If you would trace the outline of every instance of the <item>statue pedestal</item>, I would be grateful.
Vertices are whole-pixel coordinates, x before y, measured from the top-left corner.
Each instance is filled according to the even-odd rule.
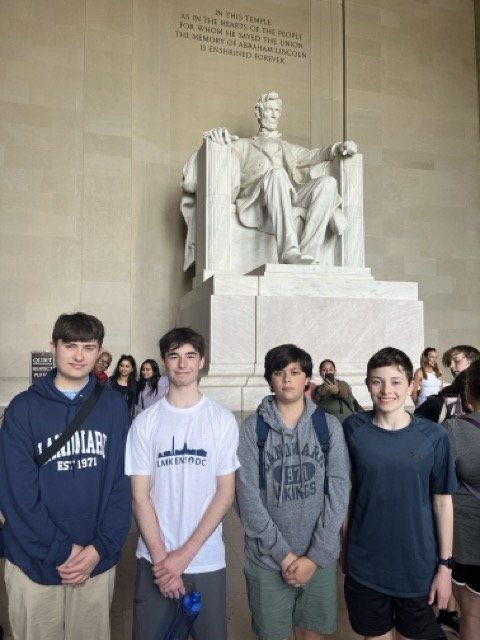
[[[316,373],[321,359],[331,358],[335,361],[340,377],[351,384],[358,399],[368,405],[369,401],[364,382],[367,361],[380,347],[391,346],[403,349],[415,363],[423,347],[423,303],[418,300],[418,287],[417,283],[376,281],[367,267],[335,267],[265,264],[246,275],[222,274],[212,276],[184,296],[181,302],[178,322],[179,326],[190,326],[206,337],[208,370],[201,382],[201,388],[208,395],[235,411],[252,411],[269,391],[263,376],[264,354],[271,348],[283,343],[293,343],[312,354]]]

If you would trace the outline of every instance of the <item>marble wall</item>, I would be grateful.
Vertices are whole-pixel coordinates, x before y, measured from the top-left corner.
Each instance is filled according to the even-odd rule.
[[[190,274],[182,274],[184,226],[178,211],[181,166],[191,151],[200,144],[202,130],[222,123],[241,135],[253,135],[256,125],[251,107],[260,93],[275,87],[286,100],[282,126],[286,138],[311,147],[341,138],[343,130],[360,144],[365,164],[366,263],[381,280],[418,281],[425,306],[426,341],[444,349],[456,341],[480,343],[479,260],[478,102],[475,63],[475,38],[472,0],[345,0],[346,93],[344,102],[342,0],[264,0],[261,4],[247,1],[141,0],[7,0],[0,7],[1,68],[0,85],[0,329],[4,341],[0,357],[0,405],[27,384],[29,351],[47,347],[54,318],[61,312],[82,309],[100,316],[108,329],[106,344],[116,356],[129,351],[140,359],[157,354],[157,337],[174,323],[180,298],[190,287]],[[262,55],[238,44],[257,40],[239,37],[240,32],[272,39],[269,45],[290,51]],[[215,18],[237,24],[215,34]]]
[[[479,121],[476,71],[474,7],[472,0],[406,1],[349,0],[346,4],[347,70],[347,132],[357,139],[365,156],[365,196],[366,262],[378,278],[419,281],[419,297],[425,302],[425,341],[443,350],[456,343],[480,344],[480,302],[478,278],[480,267],[480,201],[478,125]]]
[[[476,55],[477,84],[477,91],[480,96],[480,0],[474,0],[475,26],[475,33]]]

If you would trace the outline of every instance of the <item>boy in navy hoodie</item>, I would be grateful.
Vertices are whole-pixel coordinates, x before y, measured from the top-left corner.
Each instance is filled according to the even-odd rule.
[[[109,610],[113,593],[115,568],[130,527],[131,515],[129,482],[123,471],[125,442],[129,423],[128,409],[122,397],[110,389],[104,388],[96,404],[71,438],[55,455],[40,466],[35,458],[62,434],[95,389],[96,379],[92,372],[101,349],[104,333],[103,324],[93,316],[78,312],[70,315],[62,314],[53,327],[52,344],[57,368],[13,399],[6,412],[3,426],[0,430],[0,502],[6,521],[3,530],[6,557],[5,572],[10,621],[15,640],[76,640],[81,638],[110,639]]]

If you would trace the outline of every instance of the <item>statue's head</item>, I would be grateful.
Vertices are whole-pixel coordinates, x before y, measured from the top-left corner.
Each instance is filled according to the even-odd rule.
[[[278,121],[282,112],[282,101],[277,92],[271,91],[260,96],[255,106],[255,114],[261,128],[271,131],[275,131],[278,127]]]

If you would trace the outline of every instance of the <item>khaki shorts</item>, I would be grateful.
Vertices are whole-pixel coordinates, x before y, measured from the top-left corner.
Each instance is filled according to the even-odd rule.
[[[244,570],[247,584],[249,604],[252,617],[252,628],[261,640],[282,640],[291,634],[293,626],[323,634],[331,634],[336,631],[337,613],[337,598],[336,561],[324,568],[318,568],[309,581],[304,587],[296,588],[285,583],[279,571],[265,569],[246,559]]]
[[[73,640],[93,639],[98,640],[111,640],[109,611],[113,596],[115,576],[115,566],[101,574],[88,579],[82,587],[67,585],[42,585],[32,581],[21,569],[6,559],[5,568],[5,581],[8,597],[9,615],[13,636],[25,640],[57,640],[64,637]]]

